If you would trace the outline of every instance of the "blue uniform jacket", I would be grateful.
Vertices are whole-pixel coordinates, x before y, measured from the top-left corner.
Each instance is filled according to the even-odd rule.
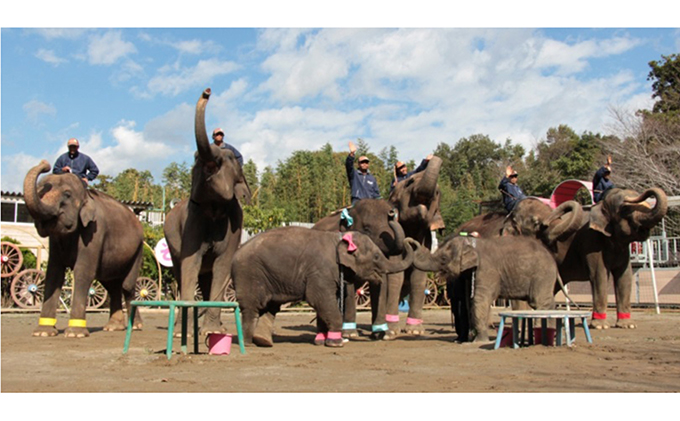
[[[604,175],[607,170],[603,165],[595,174],[592,182],[593,184],[593,192],[594,202],[597,203],[603,198],[605,192],[610,189],[614,187],[614,185],[612,181],[604,179]]]
[[[94,180],[99,173],[99,169],[90,157],[82,153],[78,152],[73,155],[68,152],[63,154],[58,158],[53,167],[53,174],[63,174],[62,168],[66,166],[71,167],[71,172],[81,178],[85,178],[90,182]]]
[[[416,169],[404,175],[398,174],[397,175],[396,182],[398,183],[405,180],[409,178],[413,175],[426,169],[427,165],[428,165],[429,161],[424,159]],[[395,180],[393,177],[391,185],[390,193],[393,191],[396,186]]]
[[[357,200],[371,198],[377,199],[381,198],[377,181],[373,175],[368,172],[364,174],[357,170],[354,166],[354,158],[352,155],[348,155],[346,162],[346,170],[351,189],[352,204]]]
[[[527,197],[522,191],[520,187],[516,184],[511,183],[509,178],[506,176],[504,176],[500,183],[498,187],[502,194],[503,198],[503,203],[505,208],[509,213],[513,209],[517,202]]]
[[[231,150],[234,154],[236,159],[241,167],[243,167],[243,158],[240,152],[233,146],[225,142],[224,141],[220,147],[223,149],[227,149]]]

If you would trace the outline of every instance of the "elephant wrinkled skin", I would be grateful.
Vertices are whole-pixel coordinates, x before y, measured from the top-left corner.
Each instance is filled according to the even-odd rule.
[[[122,295],[124,295],[128,312],[134,296],[136,281],[142,260],[143,232],[141,223],[128,208],[106,194],[87,188],[80,178],[74,174],[46,175],[36,186],[37,176],[50,171],[50,164],[44,160],[28,172],[24,181],[24,191],[26,207],[33,218],[38,234],[49,239],[49,259],[46,273],[44,298],[39,325],[33,332],[33,336],[53,336],[57,334],[56,323],[56,313],[65,276],[66,268],[72,268],[74,276],[72,302],[69,325],[65,332],[66,337],[84,337],[90,335],[86,325],[86,310],[89,288],[95,278],[108,290],[110,301],[110,318],[103,330],[124,330],[127,325],[122,306]],[[141,328],[141,317],[134,321],[135,328]]]

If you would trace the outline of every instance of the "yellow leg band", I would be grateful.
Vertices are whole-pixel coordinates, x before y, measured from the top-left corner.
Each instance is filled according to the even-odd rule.
[[[70,319],[68,325],[70,327],[80,327],[85,328],[86,326],[86,320],[82,319]]]
[[[58,321],[54,318],[40,318],[39,321],[39,326],[55,326],[57,322]]]

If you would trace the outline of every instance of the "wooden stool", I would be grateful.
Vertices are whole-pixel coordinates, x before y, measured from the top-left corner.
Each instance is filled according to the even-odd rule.
[[[128,352],[134,318],[137,307],[154,307],[169,308],[168,329],[166,353],[168,359],[171,359],[173,343],[173,331],[175,320],[175,308],[179,307],[182,312],[181,341],[181,348],[183,353],[187,355],[187,322],[188,310],[191,306],[194,310],[194,353],[198,353],[198,307],[234,308],[235,319],[241,354],[246,354],[243,338],[240,309],[239,304],[234,302],[192,301],[132,301],[130,314],[123,351],[123,355]]]
[[[506,319],[508,317],[512,318],[512,338],[513,348],[518,348],[524,341],[525,330],[524,327],[528,322],[529,338],[529,345],[533,345],[533,319],[540,319],[541,323],[543,344],[547,345],[546,338],[547,319],[555,319],[557,331],[556,342],[558,346],[562,346],[562,329],[564,328],[566,335],[566,344],[570,347],[575,339],[575,319],[582,319],[584,332],[588,343],[592,343],[592,339],[589,331],[587,320],[591,313],[587,311],[542,310],[516,310],[514,311],[504,311],[499,313],[500,319],[499,327],[494,349],[499,349]],[[519,340],[520,323],[522,327],[521,332],[521,340]]]

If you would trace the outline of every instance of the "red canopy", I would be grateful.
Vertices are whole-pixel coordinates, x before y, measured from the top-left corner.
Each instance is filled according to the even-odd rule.
[[[555,188],[551,196],[549,205],[554,209],[555,208],[566,201],[573,200],[580,189],[586,189],[593,203],[592,182],[572,179],[564,181]]]

